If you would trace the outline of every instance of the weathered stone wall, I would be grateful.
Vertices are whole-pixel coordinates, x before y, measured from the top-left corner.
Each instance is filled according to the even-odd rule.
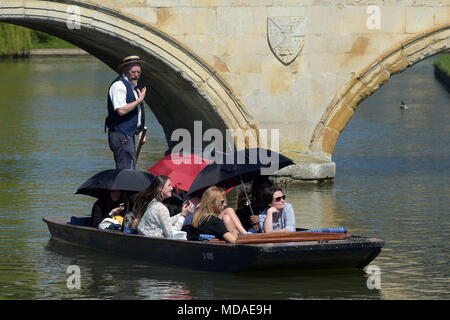
[[[450,44],[450,26],[443,26],[430,29],[425,32],[407,39],[401,42],[373,61],[369,66],[357,73],[352,73],[351,79],[343,89],[338,92],[317,126],[310,147],[310,149],[326,156],[331,156],[340,133],[341,133],[352,116],[354,111],[362,100],[373,93],[382,85],[388,81],[391,75],[401,72],[410,66],[438,52],[444,51]]]
[[[362,100],[388,81],[390,76],[427,57],[450,47],[450,0],[182,0],[164,0],[56,1],[0,0],[0,21],[3,15],[24,25],[37,25],[42,29],[68,38],[109,65],[113,67],[134,43],[143,49],[138,54],[149,56],[150,62],[145,73],[149,74],[148,83],[156,83],[162,100],[157,102],[163,107],[154,110],[170,137],[171,130],[201,118],[212,127],[278,129],[280,133],[280,150],[299,164],[286,175],[302,179],[326,178],[334,176],[335,166],[331,159],[338,137]],[[53,24],[60,17],[60,22],[67,18],[64,7],[88,2],[93,8],[83,7],[81,23],[89,32],[70,33]],[[46,15],[51,23],[45,24]]]
[[[450,0],[435,1],[399,0],[374,1],[280,0],[150,0],[141,1],[111,1],[110,6],[137,16],[167,33],[188,46],[223,76],[237,92],[260,128],[280,129],[280,146],[282,150],[303,153],[315,152],[329,158],[334,148],[333,144],[325,144],[325,150],[316,145],[314,150],[310,150],[315,129],[337,94],[345,87],[356,85],[351,91],[367,97],[374,89],[365,87],[362,93],[359,87],[364,86],[364,82],[355,83],[352,79],[352,73],[360,73],[378,57],[406,39],[434,27],[450,23]],[[267,18],[298,17],[306,19],[305,28],[301,31],[304,36],[303,48],[293,63],[287,66],[282,64],[272,52],[268,43]],[[340,119],[334,118],[332,124],[340,133],[357,105],[346,103],[346,111],[339,114]],[[371,14],[366,11],[371,4],[380,7],[380,28],[369,29],[367,24]],[[371,77],[382,77],[386,82],[395,70],[385,71],[380,65],[378,74],[372,73]],[[401,58],[394,67],[402,70],[409,64]]]

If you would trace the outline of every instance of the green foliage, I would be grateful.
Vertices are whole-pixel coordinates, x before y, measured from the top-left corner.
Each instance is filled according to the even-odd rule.
[[[75,46],[70,43],[58,38],[54,37],[52,37],[52,39],[47,42],[42,42],[44,43],[39,42],[35,43],[32,44],[32,49],[50,49],[69,48],[76,48],[76,46]]]
[[[27,28],[5,23],[0,23],[0,55],[20,55],[28,53],[31,49],[62,48],[74,48],[75,46],[63,40],[45,33]]]
[[[446,54],[440,56],[434,60],[434,65],[438,66],[438,67],[449,75],[450,75],[450,54]]]
[[[50,35],[46,33],[34,30],[33,31],[32,33],[33,43],[45,43],[51,41],[52,38],[54,38]]]
[[[0,23],[0,55],[22,54],[30,50],[32,45],[32,38],[30,29],[9,24],[4,23]]]
[[[50,35],[46,33],[34,30],[32,30],[32,49],[40,49],[53,48],[51,49],[60,48],[75,48],[76,46],[59,38]]]

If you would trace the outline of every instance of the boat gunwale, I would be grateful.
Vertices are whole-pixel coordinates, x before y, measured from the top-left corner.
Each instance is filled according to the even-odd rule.
[[[75,225],[71,224],[69,215],[60,217],[46,217],[42,218],[45,223],[49,223],[73,230],[82,230],[95,233],[102,233],[109,237],[120,237],[140,239],[143,241],[162,242],[161,243],[177,245],[216,248],[241,249],[246,248],[265,252],[276,251],[286,249],[302,248],[302,250],[307,250],[311,248],[318,249],[338,249],[343,246],[348,247],[370,247],[384,247],[384,241],[376,238],[356,235],[351,235],[352,237],[347,239],[329,240],[318,240],[295,242],[296,241],[282,242],[270,242],[254,244],[228,243],[190,240],[155,237],[151,237],[139,234],[131,234],[117,231],[97,229],[89,226]],[[73,243],[69,240],[63,240],[71,243]]]

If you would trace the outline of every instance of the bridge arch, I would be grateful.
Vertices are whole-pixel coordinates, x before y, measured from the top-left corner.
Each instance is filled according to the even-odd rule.
[[[443,51],[450,49],[450,24],[436,27],[409,38],[398,43],[386,52],[380,56],[358,73],[352,73],[351,79],[335,96],[322,116],[314,131],[309,147],[312,152],[320,157],[331,160],[334,149],[340,134],[352,117],[356,109],[363,100],[372,94],[380,87],[384,84],[389,81],[391,75],[399,73],[424,59]]]
[[[170,142],[171,134],[175,130],[182,127],[194,133],[194,121],[202,120],[202,130],[217,128],[223,132],[227,129],[242,129],[250,139],[249,143],[256,143],[256,138],[253,133],[256,125],[239,97],[225,80],[210,66],[186,46],[155,27],[144,22],[135,17],[92,2],[65,0],[51,1],[4,1],[0,10],[0,21],[27,27],[48,33],[70,42],[94,56],[116,71],[123,57],[130,55],[138,55],[145,60],[140,85],[147,86],[147,95],[145,100],[162,126],[170,149],[176,142]]]

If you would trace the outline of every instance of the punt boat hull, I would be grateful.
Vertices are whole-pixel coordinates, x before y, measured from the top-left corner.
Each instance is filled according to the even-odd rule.
[[[382,240],[353,235],[350,239],[337,240],[294,242],[243,244],[215,243],[207,241],[191,241],[172,239],[155,238],[107,230],[101,230],[91,227],[72,225],[69,217],[47,217],[42,219],[47,225],[53,239],[111,254],[147,261],[153,263],[161,263],[185,268],[224,272],[283,270],[307,270],[324,269],[363,268],[378,256],[384,244]]]

